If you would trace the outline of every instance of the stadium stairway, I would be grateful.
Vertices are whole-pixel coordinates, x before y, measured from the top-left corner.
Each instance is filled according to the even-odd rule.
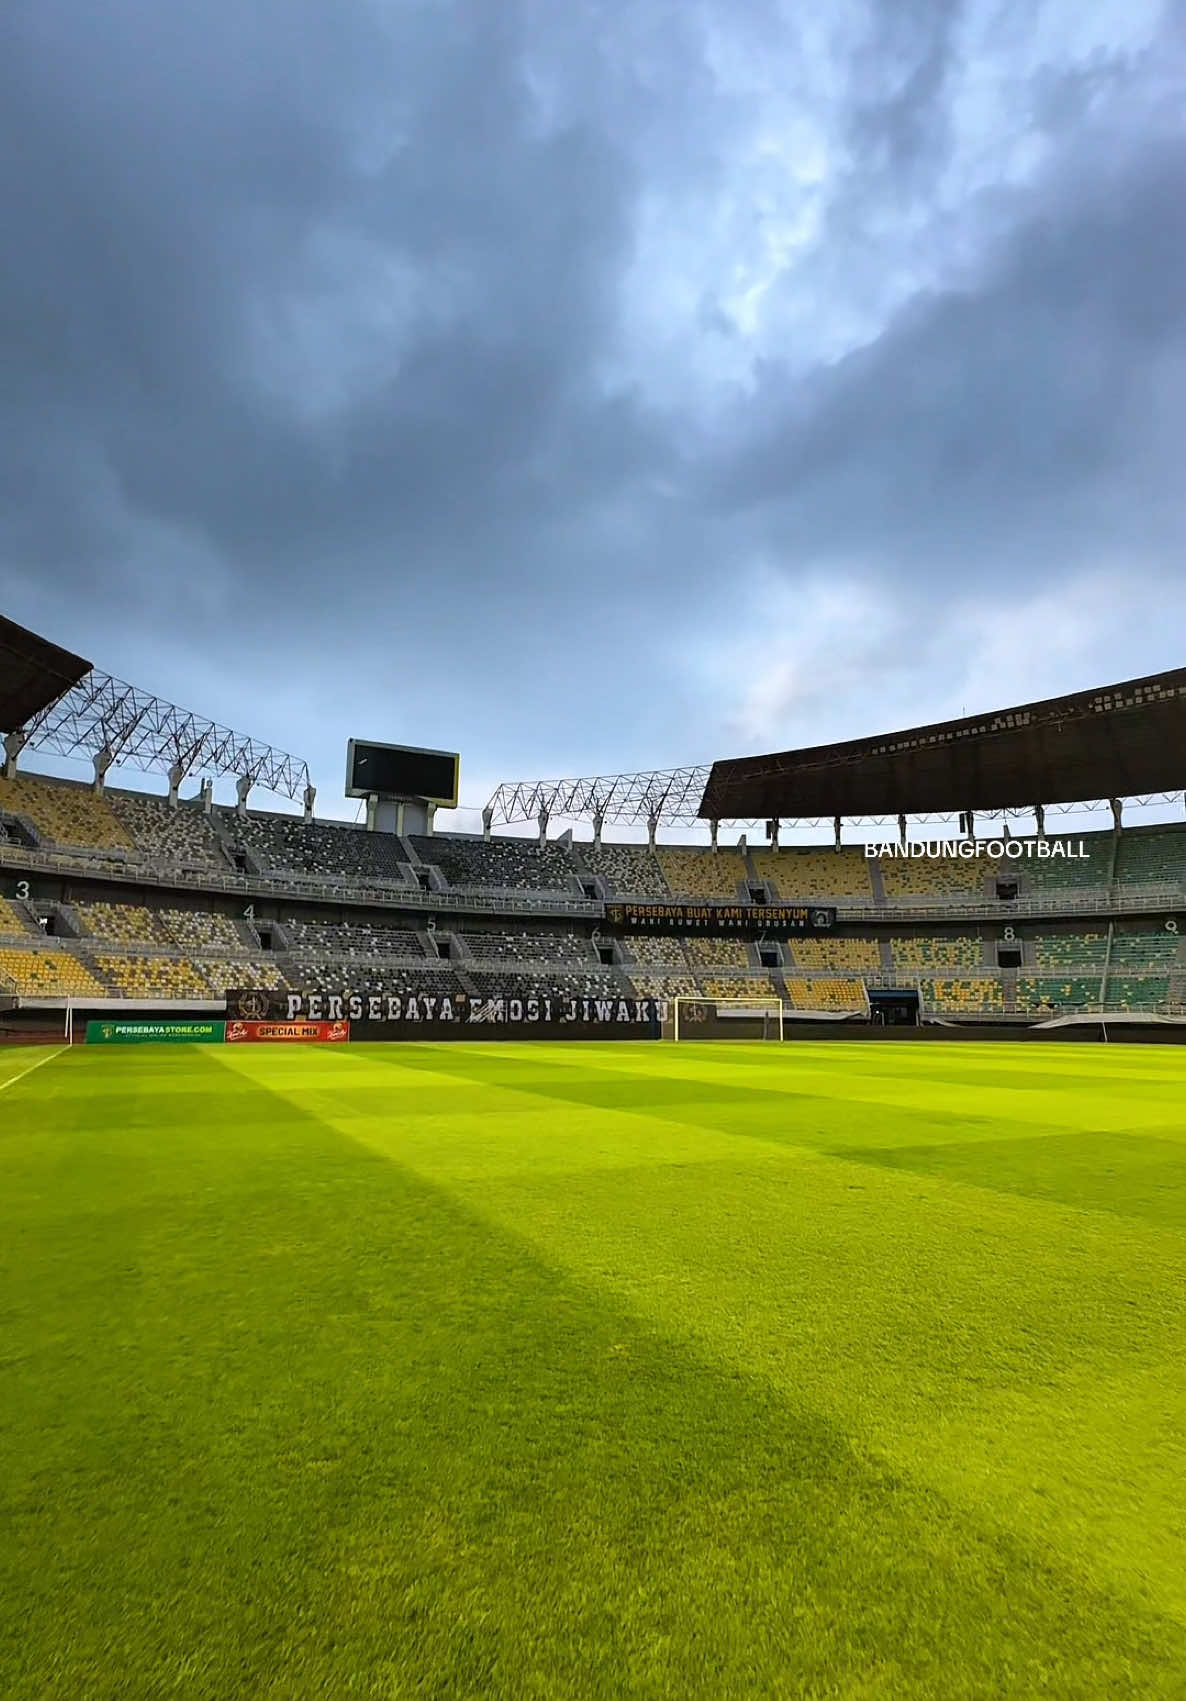
[[[30,818],[27,815],[6,811],[0,803],[0,820],[5,832],[5,836],[24,848],[38,850],[49,848],[49,843],[42,836]]]
[[[214,838],[228,868],[234,871],[262,875],[265,871],[251,847],[237,840],[221,809],[215,809],[211,811],[210,822]]]
[[[45,907],[54,920],[55,936],[73,939],[84,939],[87,935],[87,930],[78,911],[72,903],[63,901]]]
[[[22,939],[41,933],[35,916],[27,904],[21,900],[0,898],[0,935]]]
[[[240,916],[232,918],[236,932],[244,946],[253,952],[266,955],[285,949],[287,944],[287,935],[281,922],[267,923],[273,941],[271,952],[264,952],[261,938],[258,930],[254,923],[245,917]]]
[[[880,906],[885,906],[887,902],[882,868],[879,858],[870,858],[869,863],[869,869],[870,879],[875,905]]]
[[[433,864],[422,858],[411,835],[404,834],[397,837],[402,854],[400,865],[410,886],[437,892],[447,892],[448,884],[440,870]]]

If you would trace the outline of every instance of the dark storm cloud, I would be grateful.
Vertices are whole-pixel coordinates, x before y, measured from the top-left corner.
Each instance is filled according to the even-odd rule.
[[[195,528],[213,544],[257,566],[297,543],[357,545],[394,519],[416,537],[428,521],[445,532],[524,494],[499,486],[503,467],[530,469],[560,408],[579,443],[583,398],[573,390],[601,335],[613,266],[625,237],[620,164],[598,136],[576,133],[529,139],[530,101],[517,78],[508,33],[472,12],[446,45],[404,13],[388,36],[359,5],[261,17],[245,43],[226,14],[188,35],[171,13],[125,3],[115,27],[81,41],[78,16],[49,31],[42,12],[7,65],[5,202],[23,216],[9,288],[11,429],[40,412],[24,456],[72,483],[71,441],[100,455],[121,504]],[[338,385],[344,372],[347,392],[308,414],[303,386]],[[401,307],[400,273],[415,285]]]
[[[752,413],[763,423],[730,456],[716,499],[731,512],[767,509],[767,536],[792,537],[803,556],[877,561],[878,577],[985,571],[1061,574],[1081,567],[1085,552],[1114,551],[1151,568],[1178,559],[1186,503],[1173,470],[1175,440],[1186,426],[1186,313],[1186,226],[1176,211],[1186,204],[1186,142],[1174,137],[1148,152],[1118,156],[1101,147],[1080,163],[1087,182],[1052,182],[1042,207],[1019,224],[1000,260],[974,288],[917,300],[870,346],[851,355],[792,395],[777,368],[768,372]]]
[[[335,772],[341,738],[355,729],[461,745],[489,769],[608,767],[706,756],[732,723],[730,702],[708,701],[696,655],[737,653],[735,692],[746,691],[745,632],[777,645],[758,566],[792,585],[848,575],[941,621],[987,572],[1035,588],[1113,559],[1150,574],[1166,566],[1183,518],[1179,494],[1183,296],[1181,46],[1170,21],[1132,46],[1131,7],[1116,10],[1117,45],[1071,49],[1072,9],[959,7],[936,0],[792,11],[766,0],[620,5],[271,0],[165,9],[142,0],[23,0],[0,15],[0,362],[0,582],[7,608],[158,690],[303,750]]]

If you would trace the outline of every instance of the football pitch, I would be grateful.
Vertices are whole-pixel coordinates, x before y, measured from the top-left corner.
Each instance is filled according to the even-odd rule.
[[[389,1698],[782,1697],[865,1700],[1186,1696],[1186,1050],[1175,1046],[801,1043],[672,1046],[652,1043],[98,1048],[0,1054],[0,1691],[7,1701]]]

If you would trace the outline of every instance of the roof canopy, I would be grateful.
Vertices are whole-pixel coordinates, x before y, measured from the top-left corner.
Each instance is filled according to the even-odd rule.
[[[0,616],[0,733],[7,734],[22,727],[43,709],[63,695],[91,670],[90,663]]]
[[[794,819],[978,811],[1176,792],[1186,787],[1186,668],[987,714],[844,743],[713,763],[701,801],[699,815],[707,820]]]

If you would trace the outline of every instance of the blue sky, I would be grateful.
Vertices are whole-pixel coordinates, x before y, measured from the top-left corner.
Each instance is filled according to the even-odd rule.
[[[1181,665],[1186,616],[1181,448],[1186,430],[1186,12],[1158,4],[772,4],[765,0],[447,4],[432,0],[207,0],[199,10],[128,0],[21,0],[0,19],[0,362],[0,608],[123,677],[306,757],[326,811],[338,811],[348,735],[460,749],[465,804],[478,807],[499,780],[659,767],[860,735]]]

